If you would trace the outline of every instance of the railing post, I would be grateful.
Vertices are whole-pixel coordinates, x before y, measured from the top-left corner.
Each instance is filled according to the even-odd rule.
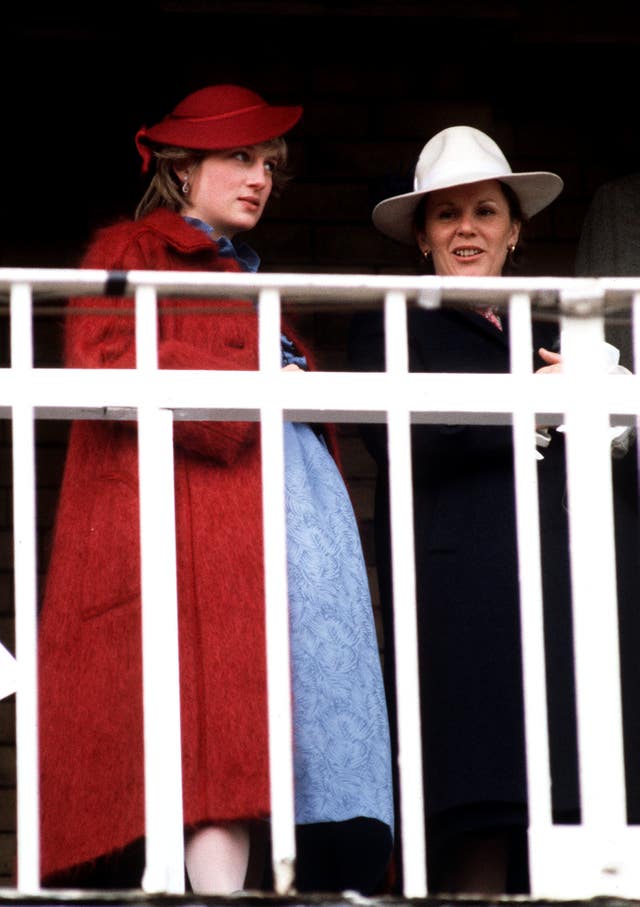
[[[146,834],[146,863],[142,886],[145,891],[183,894],[185,889],[178,628],[173,444],[173,420],[171,411],[159,408],[153,392],[158,365],[156,291],[151,287],[140,287],[136,293],[136,339],[137,361],[142,615]]]
[[[280,296],[278,290],[264,289],[259,296],[259,343],[260,369],[266,383],[273,386],[273,393],[265,393],[261,414],[261,442],[263,529],[265,568],[265,591],[269,736],[269,755],[271,802],[272,860],[275,890],[279,894],[288,894],[294,886],[296,853],[292,718],[286,538],[286,510],[285,506],[283,412],[278,386],[281,377]]]
[[[15,597],[15,629],[17,664],[16,721],[17,781],[17,836],[18,842],[17,865],[18,886],[21,891],[37,893],[40,889],[39,761],[38,742],[37,591],[34,413],[31,378],[33,366],[32,333],[32,303],[31,288],[24,283],[12,286],[10,307],[11,329],[11,367],[14,392],[12,403],[12,440]]]
[[[566,434],[571,576],[572,580],[582,815],[584,825],[602,832],[602,844],[610,829],[619,830],[626,822],[620,681],[613,510],[612,504],[610,422],[603,389],[606,370],[601,348],[604,338],[602,316],[562,318],[563,365],[568,383],[568,405],[566,415]]]
[[[408,372],[408,347],[406,297],[402,292],[387,292],[385,299],[384,313],[387,372],[391,386],[397,385],[387,416],[388,426],[391,544],[396,677],[396,696],[398,720],[398,761],[400,769],[400,807],[403,848],[403,884],[405,897],[425,897],[427,892],[424,797],[423,786],[416,597],[410,414],[404,402],[403,382]]]
[[[532,313],[530,296],[525,293],[514,293],[509,302],[509,333],[512,376],[519,386],[516,396],[517,405],[513,412],[514,458],[521,628],[529,827],[528,831],[530,884],[532,893],[538,893],[547,878],[541,840],[550,833],[552,823],[550,761],[548,732],[543,600],[542,588],[540,530],[535,436],[536,424],[534,403],[530,391],[532,379]]]

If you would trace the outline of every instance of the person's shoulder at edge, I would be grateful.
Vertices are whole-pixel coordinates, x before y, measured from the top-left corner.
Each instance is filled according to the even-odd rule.
[[[612,178],[599,185],[594,192],[594,198],[602,195],[620,191],[626,191],[630,189],[640,191],[640,171],[636,171]]]

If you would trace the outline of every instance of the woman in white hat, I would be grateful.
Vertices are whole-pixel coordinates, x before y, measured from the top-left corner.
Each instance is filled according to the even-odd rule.
[[[512,893],[528,891],[526,780],[512,434],[507,426],[418,425],[412,428],[413,483],[429,885],[431,891]],[[552,202],[563,189],[561,177],[549,172],[513,172],[500,148],[487,134],[466,125],[442,130],[423,147],[415,169],[414,191],[383,200],[373,209],[373,224],[393,240],[416,246],[429,268],[439,275],[496,277],[508,270],[525,222]],[[579,822],[580,811],[570,602],[571,598],[563,434],[555,433],[538,464],[553,815],[555,822]],[[640,595],[638,495],[635,455],[612,458],[617,550],[617,575],[628,822],[640,823],[640,728],[637,692],[640,688],[640,618],[636,604]],[[496,373],[509,371],[509,332],[496,313],[459,307],[408,311],[411,371]],[[394,656],[389,541],[387,447],[385,426],[362,426],[363,437],[378,464],[375,529],[385,643],[385,666],[390,711],[394,711]],[[384,330],[379,312],[355,317],[350,338],[350,358],[355,369],[370,371],[384,369]],[[556,324],[534,322],[534,369],[540,372],[561,368]]]
[[[412,439],[416,563],[430,891],[451,892],[527,892],[528,885],[526,834],[527,811],[512,432],[510,426],[414,425]],[[438,275],[501,276],[518,244],[523,223],[553,201],[564,186],[560,177],[550,172],[513,172],[501,150],[487,134],[467,126],[455,126],[438,133],[424,146],[416,165],[414,191],[383,200],[373,209],[373,224],[392,240],[416,246]],[[544,587],[547,627],[554,817],[574,822],[578,817],[577,754],[573,697],[570,602],[564,491],[564,454],[560,437],[554,438],[540,463],[541,511],[545,565]],[[497,314],[460,307],[409,311],[410,363],[411,371],[496,373],[509,371],[509,337]],[[390,708],[394,706],[393,626],[389,547],[388,472],[385,426],[363,426],[363,436],[378,465],[375,528],[385,639],[385,658]],[[353,320],[349,354],[354,368],[364,371],[384,370],[384,331],[380,313],[364,313]],[[536,369],[559,369],[560,355],[551,351],[555,326],[535,325]]]

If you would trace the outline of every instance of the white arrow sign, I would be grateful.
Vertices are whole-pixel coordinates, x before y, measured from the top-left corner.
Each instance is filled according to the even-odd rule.
[[[17,687],[17,664],[15,659],[5,647],[0,642],[0,700],[14,693]]]

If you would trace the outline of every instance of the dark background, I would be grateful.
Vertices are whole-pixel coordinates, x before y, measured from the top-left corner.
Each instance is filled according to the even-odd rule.
[[[596,185],[640,166],[636,105],[640,35],[638,3],[602,3],[589,10],[578,4],[551,2],[342,2],[117,2],[76,6],[52,3],[43,8],[27,3],[2,14],[5,51],[2,62],[4,185],[0,240],[0,266],[73,266],[92,227],[117,215],[131,213],[144,188],[133,138],[140,125],[155,123],[189,92],[215,82],[236,82],[254,89],[274,103],[301,103],[306,115],[289,137],[296,179],[252,236],[268,270],[381,272],[413,269],[414,261],[403,248],[375,233],[370,222],[371,207],[382,197],[407,188],[419,149],[436,130],[462,122],[488,131],[502,147],[515,170],[550,169],[561,174],[567,187],[557,203],[530,225],[530,272],[571,275],[580,225]]]
[[[416,156],[429,137],[445,126],[468,123],[489,133],[502,147],[515,170],[551,170],[562,175],[566,188],[558,200],[527,227],[524,273],[572,276],[580,229],[594,190],[605,181],[640,169],[640,143],[637,106],[640,51],[640,4],[607,2],[590,7],[564,2],[340,2],[96,2],[84,5],[13,3],[0,14],[3,51],[0,60],[2,188],[0,207],[0,267],[74,267],[93,229],[120,215],[131,215],[145,187],[133,138],[139,126],[155,123],[188,93],[209,84],[232,81],[252,88],[273,103],[303,104],[305,116],[288,136],[295,178],[249,238],[262,256],[264,270],[369,273],[414,272],[414,254],[377,233],[370,223],[371,208],[382,197],[409,189]],[[0,702],[0,884],[15,884],[15,756],[14,703],[13,696]],[[39,567],[44,570],[65,451],[66,423],[37,423]],[[14,652],[10,421],[0,421],[0,640]],[[375,568],[371,540],[373,466],[352,427],[342,427],[341,441],[348,482],[361,528],[375,598]],[[309,323],[325,367],[343,366],[345,318],[321,316]],[[40,365],[59,362],[59,324],[52,318],[37,321],[36,360]],[[6,319],[0,319],[0,364],[7,364]]]

